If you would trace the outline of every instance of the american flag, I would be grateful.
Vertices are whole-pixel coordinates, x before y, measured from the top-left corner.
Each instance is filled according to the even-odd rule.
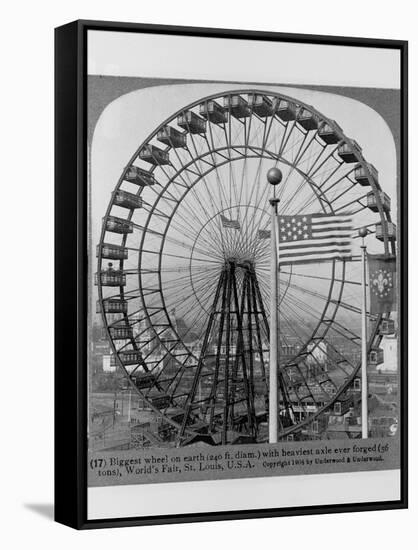
[[[335,259],[351,259],[352,252],[351,247],[353,230],[351,217],[347,215],[310,214],[308,215],[279,216],[278,227],[280,248],[279,261],[281,265],[301,263],[329,261]]]
[[[238,220],[230,220],[223,215],[221,213],[220,217],[222,222],[223,227],[228,228],[236,229],[239,230],[240,228],[240,224]]]

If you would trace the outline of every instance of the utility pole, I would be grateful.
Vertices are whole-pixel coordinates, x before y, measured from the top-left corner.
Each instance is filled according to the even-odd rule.
[[[271,275],[270,282],[270,350],[269,373],[269,443],[277,443],[278,439],[279,393],[278,375],[279,363],[279,320],[278,309],[279,305],[278,300],[279,289],[278,284],[279,262],[278,212],[277,207],[280,199],[276,198],[276,186],[282,181],[282,173],[278,168],[274,167],[269,170],[267,174],[267,180],[273,186],[274,192],[273,198],[270,199],[271,211],[270,258]]]
[[[367,354],[367,303],[366,280],[366,271],[367,267],[366,262],[366,252],[365,237],[368,233],[368,229],[364,227],[359,230],[359,235],[362,239],[361,252],[361,272],[362,294],[361,332],[361,414],[362,436],[363,439],[368,438],[368,393],[367,370],[367,365],[368,361]]]

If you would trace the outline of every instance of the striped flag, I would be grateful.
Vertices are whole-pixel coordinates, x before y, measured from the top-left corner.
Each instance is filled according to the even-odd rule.
[[[223,215],[221,213],[220,217],[222,222],[223,227],[228,228],[240,230],[240,224],[238,220],[230,220]]]
[[[352,254],[351,246],[353,229],[351,216],[345,215],[316,214],[306,214],[308,215],[278,216],[280,249],[279,262],[282,265],[299,263],[320,262],[338,259],[350,259]]]

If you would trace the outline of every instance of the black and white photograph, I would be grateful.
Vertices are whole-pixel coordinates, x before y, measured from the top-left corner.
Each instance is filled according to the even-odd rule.
[[[201,499],[179,503],[176,497],[189,484],[208,492],[205,482],[233,480],[269,485],[266,494],[275,493],[275,484],[281,485],[280,507],[401,500],[402,366],[402,229],[403,224],[401,162],[402,121],[401,68],[399,50],[315,44],[253,41],[228,38],[128,32],[93,28],[87,31],[87,222],[88,300],[87,466],[89,519],[164,513],[154,491],[167,490],[163,510],[180,512],[234,510],[238,492],[216,506]],[[320,486],[295,499],[291,488],[307,483]],[[161,47],[183,63],[175,67],[160,58]],[[338,58],[340,68],[331,81],[325,69]],[[271,59],[282,59],[281,71],[272,68]],[[150,497],[134,504],[136,491]],[[346,76],[354,64],[358,69],[349,83]],[[252,496],[240,503],[254,508]]]
[[[112,114],[112,106],[96,131],[92,149],[91,213],[92,233],[91,251],[97,251],[98,264],[92,294],[92,339],[89,442],[94,449],[236,445],[268,442],[395,437],[399,423],[396,285],[397,216],[396,185],[396,152],[389,129],[375,111],[357,102],[327,93],[300,89],[278,91],[211,84],[166,84],[152,88],[154,131],[141,139],[142,111],[149,111],[149,88],[119,98]],[[358,116],[362,124],[355,139],[344,134],[344,122]],[[131,153],[132,134],[138,134],[139,146]],[[363,342],[366,350],[366,373],[362,371]],[[173,104],[173,114],[167,118],[168,103]],[[121,176],[112,177],[122,162]],[[117,126],[114,136],[104,133]],[[126,101],[126,119],[120,117]],[[361,279],[367,263],[368,277]]]

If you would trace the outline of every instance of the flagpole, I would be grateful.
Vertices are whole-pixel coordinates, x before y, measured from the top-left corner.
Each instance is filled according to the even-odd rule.
[[[277,443],[278,439],[278,403],[279,399],[278,390],[279,342],[278,309],[278,292],[279,246],[277,230],[277,206],[280,201],[275,195],[275,186],[279,184],[282,179],[282,172],[277,168],[271,168],[267,174],[267,180],[273,186],[274,192],[274,197],[270,199],[271,211],[270,257],[271,267],[270,296],[270,340],[269,345],[270,349],[269,364],[269,443]]]
[[[363,440],[368,438],[368,394],[367,371],[367,365],[368,361],[367,354],[367,317],[366,310],[367,304],[366,299],[367,295],[366,288],[366,247],[364,239],[368,232],[367,228],[361,228],[359,231],[359,235],[362,239],[361,252],[361,271],[362,293],[362,304],[361,327],[361,416],[362,436]]]
[[[128,416],[128,421],[130,424],[131,420],[131,388],[129,388],[129,393]]]

